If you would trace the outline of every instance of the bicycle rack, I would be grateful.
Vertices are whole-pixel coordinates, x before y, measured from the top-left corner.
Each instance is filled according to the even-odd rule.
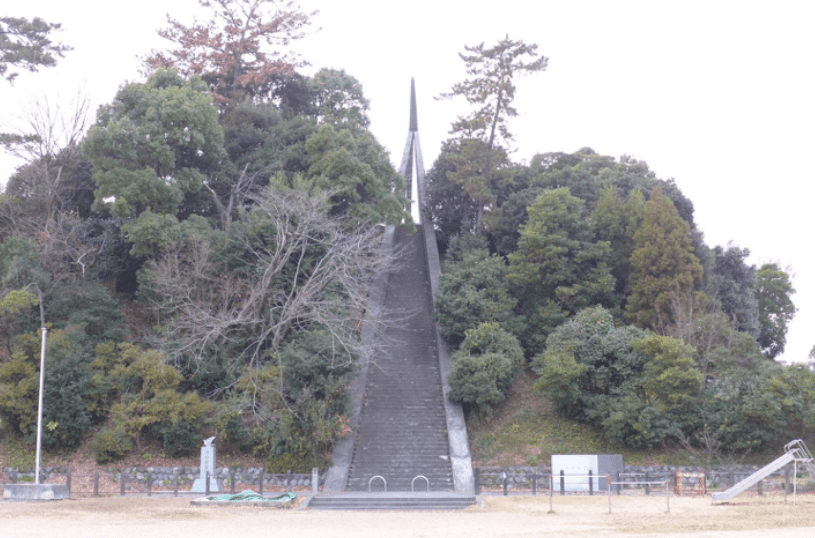
[[[426,491],[430,492],[429,487],[429,479],[426,477],[422,475],[417,475],[419,476],[414,477],[411,483],[411,492],[414,492],[414,484],[417,479],[424,479],[426,483],[427,488]]]
[[[382,480],[383,482],[384,487],[384,491],[387,492],[387,483],[384,477],[379,475],[376,475],[369,480],[369,493],[373,491],[371,489],[372,483],[373,481],[378,478]]]

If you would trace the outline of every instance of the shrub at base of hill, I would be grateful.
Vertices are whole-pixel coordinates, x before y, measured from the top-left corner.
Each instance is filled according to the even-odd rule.
[[[610,312],[600,307],[593,307],[581,311],[570,321],[560,326],[548,337],[546,351],[533,359],[532,365],[540,377],[535,387],[547,394],[560,411],[568,416],[599,428],[608,441],[632,447],[652,447],[680,435],[682,429],[695,419],[693,408],[701,386],[702,376],[695,366],[691,348],[673,338],[661,336],[630,326],[617,327]]]
[[[519,372],[523,361],[523,352],[516,337],[504,330],[495,321],[480,324],[476,329],[466,331],[464,340],[459,350],[452,355],[452,365],[448,380],[450,387],[449,399],[462,403],[478,412],[488,413],[492,408],[504,400],[516,376]]]
[[[132,450],[133,446],[131,439],[123,427],[102,429],[96,436],[94,446],[94,452],[96,461],[101,464],[108,463],[121,459],[125,456]]]

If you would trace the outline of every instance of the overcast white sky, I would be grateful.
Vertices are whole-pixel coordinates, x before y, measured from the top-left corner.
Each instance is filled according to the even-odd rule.
[[[673,178],[696,207],[695,219],[710,246],[730,242],[752,250],[751,263],[777,261],[793,270],[798,312],[789,333],[785,361],[804,362],[815,341],[815,259],[809,237],[815,184],[811,159],[815,145],[815,76],[813,70],[815,3],[808,0],[731,1],[501,0],[415,0],[395,3],[381,0],[301,0],[304,9],[320,9],[314,25],[322,29],[297,45],[314,70],[323,67],[340,68],[359,79],[371,104],[372,130],[397,167],[407,134],[410,78],[415,76],[421,141],[426,167],[430,168],[455,116],[466,109],[465,104],[432,99],[465,76],[458,54],[466,44],[493,43],[505,35],[535,44],[550,60],[547,72],[518,80],[516,106],[521,115],[511,126],[516,135],[517,159],[528,159],[537,153],[557,151],[572,152],[587,146],[600,153],[617,157],[627,154],[646,161],[661,179]],[[1,8],[2,15],[44,18],[64,25],[57,39],[76,48],[54,68],[21,75],[13,87],[0,80],[0,129],[13,122],[32,99],[45,95],[52,101],[68,102],[80,89],[91,98],[93,110],[112,99],[122,81],[139,81],[140,58],[152,49],[166,47],[155,31],[165,25],[165,13],[189,23],[195,13],[205,16],[195,0],[145,0],[113,3],[105,0],[30,0]],[[18,163],[0,153],[0,178],[5,179]]]

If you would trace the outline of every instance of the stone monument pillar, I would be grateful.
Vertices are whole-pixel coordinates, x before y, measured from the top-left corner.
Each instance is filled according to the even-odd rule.
[[[194,481],[191,492],[202,493],[206,493],[206,478],[208,472],[210,477],[209,484],[209,492],[220,492],[216,478],[216,448],[212,444],[215,438],[214,436],[204,440],[204,446],[201,447],[200,477]]]

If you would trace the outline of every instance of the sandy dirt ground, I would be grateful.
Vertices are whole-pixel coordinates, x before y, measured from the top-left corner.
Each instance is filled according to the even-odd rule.
[[[458,512],[338,512],[291,509],[204,507],[190,506],[190,499],[118,498],[85,499],[35,503],[0,502],[0,538],[57,537],[129,538],[134,537],[165,538],[188,537],[204,538],[248,536],[347,537],[421,537],[442,536],[446,538],[511,537],[539,536],[613,538],[624,536],[652,537],[670,535],[694,538],[760,538],[772,537],[807,538],[815,537],[815,495],[797,495],[795,506],[791,496],[785,501],[783,495],[738,498],[728,503],[713,504],[709,497],[671,497],[669,514],[665,497],[625,496],[612,498],[611,511],[606,497],[554,497],[553,502],[554,513],[549,512],[549,497],[483,497],[481,506]]]

